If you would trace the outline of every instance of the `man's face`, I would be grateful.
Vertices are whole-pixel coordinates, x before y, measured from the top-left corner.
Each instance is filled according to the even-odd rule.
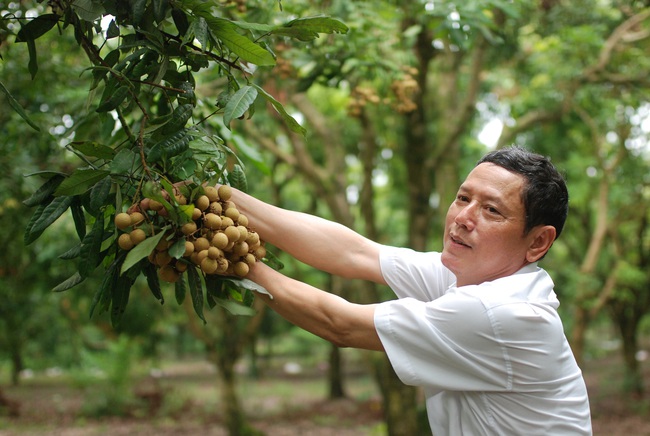
[[[446,218],[442,263],[456,275],[458,286],[482,283],[513,274],[528,263],[526,256],[532,237],[524,235],[525,213],[521,195],[524,184],[524,178],[501,167],[490,163],[482,163],[473,169],[459,189],[455,200],[449,208]]]

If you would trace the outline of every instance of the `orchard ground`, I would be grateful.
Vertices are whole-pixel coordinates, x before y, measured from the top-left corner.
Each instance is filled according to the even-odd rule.
[[[222,425],[215,371],[207,362],[182,362],[166,365],[153,377],[145,376],[128,384],[128,393],[137,393],[138,406],[130,409],[127,417],[90,416],[87,407],[105,396],[107,402],[125,400],[119,398],[111,400],[105,384],[96,386],[87,381],[82,382],[61,374],[39,375],[24,379],[18,387],[3,386],[3,395],[19,408],[19,416],[7,417],[7,408],[0,409],[0,436],[28,435],[93,436],[108,434],[115,436],[138,435],[172,436],[180,434],[227,435]],[[327,401],[327,384],[323,368],[301,369],[297,364],[288,362],[279,370],[269,371],[259,380],[242,374],[239,390],[244,408],[252,426],[268,435],[353,436],[366,435],[377,436],[386,434],[382,421],[381,400],[373,380],[362,372],[351,370],[346,377],[347,398]],[[584,372],[590,393],[595,435],[624,436],[650,435],[650,393],[640,398],[621,391],[622,365],[619,356],[613,354],[588,362]],[[650,385],[650,359],[641,362],[646,383]]]

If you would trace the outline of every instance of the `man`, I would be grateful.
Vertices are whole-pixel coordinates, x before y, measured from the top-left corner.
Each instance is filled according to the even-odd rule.
[[[269,306],[289,321],[340,346],[385,351],[402,382],[424,388],[431,429],[435,435],[538,435],[592,434],[586,386],[564,334],[551,277],[537,265],[562,230],[568,212],[568,194],[564,180],[547,158],[516,147],[488,153],[466,177],[447,213],[442,252],[419,253],[408,249],[380,245],[341,225],[314,216],[277,208],[236,190],[232,199],[263,239],[305,263],[332,274],[389,285],[400,299],[372,305],[358,305],[290,278],[258,262],[247,277],[265,288],[271,296],[260,294]]]

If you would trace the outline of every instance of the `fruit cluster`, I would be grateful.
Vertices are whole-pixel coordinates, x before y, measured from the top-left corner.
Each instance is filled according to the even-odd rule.
[[[158,268],[161,279],[170,282],[176,282],[189,267],[197,266],[206,274],[233,275],[243,277],[247,275],[252,264],[266,256],[264,243],[256,232],[248,228],[248,218],[238,210],[235,204],[231,201],[232,189],[226,185],[222,185],[218,188],[211,186],[202,187],[202,191],[193,201],[192,220],[182,225],[177,225],[169,221],[169,212],[162,203],[150,198],[144,198],[126,212],[116,214],[114,223],[122,232],[118,238],[118,244],[121,249],[128,250],[141,243],[153,233],[145,230],[167,224],[170,229],[147,258]],[[175,197],[176,204],[187,205],[189,200],[179,192]],[[184,251],[181,256],[178,248],[184,241]],[[177,247],[175,256],[170,253],[171,247]]]

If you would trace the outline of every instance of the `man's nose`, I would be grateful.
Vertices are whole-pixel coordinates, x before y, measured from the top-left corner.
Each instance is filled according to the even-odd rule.
[[[464,227],[470,230],[474,228],[476,220],[476,216],[478,209],[478,205],[474,202],[470,202],[461,208],[458,212],[454,220],[457,225]]]

